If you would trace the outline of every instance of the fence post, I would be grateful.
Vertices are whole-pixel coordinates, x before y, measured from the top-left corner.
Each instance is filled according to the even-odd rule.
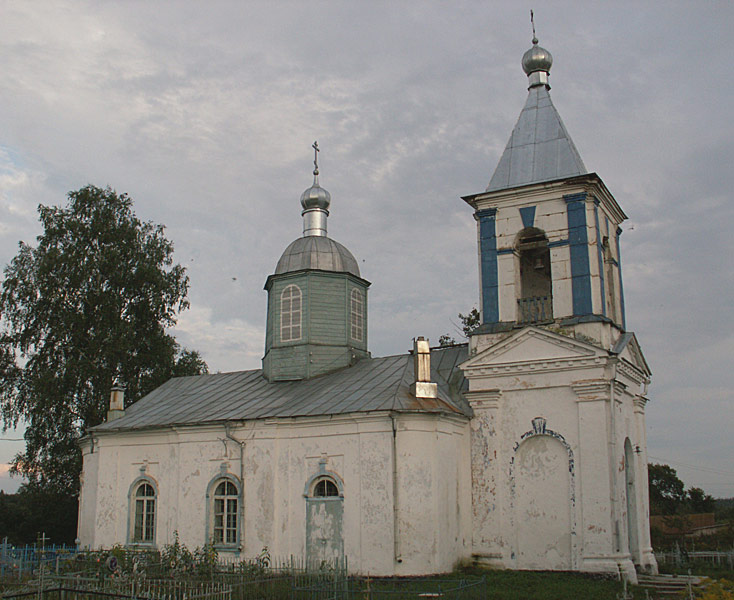
[[[5,565],[7,560],[7,556],[8,552],[7,553],[8,540],[7,536],[3,538],[2,547],[2,552],[0,556],[0,577],[4,577],[5,573]]]

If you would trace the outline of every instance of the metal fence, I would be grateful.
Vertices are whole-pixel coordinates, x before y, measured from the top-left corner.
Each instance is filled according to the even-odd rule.
[[[60,562],[69,558],[73,558],[77,552],[77,546],[57,545],[51,545],[43,547],[28,545],[15,547],[9,543],[5,537],[0,544],[0,579],[12,578],[21,579],[33,575],[41,564],[45,565],[47,569],[57,568]]]
[[[688,551],[677,546],[674,550],[667,552],[655,551],[655,557],[659,564],[666,564],[680,567],[694,563],[707,563],[731,569],[734,569],[734,549],[726,551]]]
[[[39,552],[30,547],[23,549],[7,549],[6,555],[15,567],[9,563],[4,577],[0,577],[0,600],[11,600],[35,597],[39,600],[86,600],[114,598],[121,600],[287,600],[292,597],[293,588],[319,584],[336,579],[345,582],[347,575],[346,559],[331,561],[312,561],[294,556],[272,559],[266,548],[260,555],[247,559],[210,562],[196,561],[191,554],[186,560],[172,561],[155,552],[136,551],[119,547],[103,552]]]
[[[487,587],[485,579],[464,579],[454,580],[427,578],[377,578],[346,577],[342,579],[338,578],[301,587],[293,586],[291,600],[458,600],[487,600]]]

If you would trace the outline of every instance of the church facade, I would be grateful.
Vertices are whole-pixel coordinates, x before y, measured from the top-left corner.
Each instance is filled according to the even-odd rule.
[[[649,534],[645,408],[650,372],[634,334],[626,330],[619,241],[624,213],[598,175],[586,169],[549,96],[550,53],[534,40],[522,63],[530,82],[528,99],[486,191],[463,198],[473,208],[478,230],[481,322],[466,344],[434,348],[418,337],[410,354],[374,358],[368,353],[368,287],[351,252],[326,235],[331,196],[319,185],[316,160],[313,185],[302,194],[303,234],[286,249],[266,283],[268,305],[263,369],[173,379],[127,408],[120,389],[114,389],[107,422],[91,430],[81,443],[84,461],[79,524],[81,545],[95,548],[123,544],[147,548],[171,542],[175,531],[189,547],[212,542],[222,556],[248,559],[267,547],[273,556],[303,555],[314,564],[346,557],[351,571],[375,575],[415,575],[450,571],[460,561],[500,567],[620,573],[634,581],[636,570],[657,571]]]

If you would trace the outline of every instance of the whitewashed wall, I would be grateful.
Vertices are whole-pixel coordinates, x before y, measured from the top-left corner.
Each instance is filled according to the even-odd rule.
[[[97,548],[129,543],[130,485],[143,474],[157,486],[156,545],[171,543],[176,530],[182,543],[193,548],[206,543],[207,517],[205,494],[209,483],[223,472],[239,479],[244,473],[244,527],[241,531],[242,557],[253,557],[267,546],[273,556],[304,556],[306,532],[305,486],[310,477],[318,473],[323,460],[325,469],[340,478],[344,486],[344,549],[352,571],[377,575],[431,573],[451,570],[456,561],[471,554],[470,532],[469,430],[466,418],[448,416],[376,413],[316,418],[297,418],[248,422],[229,429],[229,434],[243,445],[229,439],[224,425],[186,427],[112,434],[95,434],[83,444],[84,468],[79,534],[82,545]],[[397,458],[397,473],[393,473],[394,453]],[[244,470],[240,466],[240,452],[244,454]],[[398,507],[396,521],[394,501]]]
[[[648,502],[645,489],[647,480],[644,431],[643,375],[624,356],[620,361],[599,347],[534,327],[507,336],[474,336],[476,354],[463,365],[470,382],[469,400],[475,412],[472,430],[473,532],[474,553],[481,562],[507,568],[568,569],[617,573],[620,569],[634,581],[634,562],[651,571],[656,569],[649,541]],[[635,555],[629,554],[624,445],[627,438],[638,451],[633,462],[636,483],[632,500],[636,512],[633,525],[639,543]],[[566,455],[566,471],[559,467],[562,455]],[[531,441],[545,445],[530,452]],[[566,497],[569,514],[560,515]],[[559,523],[565,524],[569,532],[559,534]],[[613,408],[610,399],[613,387],[615,400]]]

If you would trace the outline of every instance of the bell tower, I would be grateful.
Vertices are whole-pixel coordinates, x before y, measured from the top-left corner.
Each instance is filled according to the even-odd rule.
[[[620,225],[626,216],[598,175],[588,172],[549,96],[550,53],[539,45],[533,31],[532,45],[521,61],[529,83],[528,98],[486,190],[463,199],[473,207],[478,229],[481,325],[471,333],[469,359],[460,365],[469,384],[464,394],[474,413],[471,429],[473,558],[478,562],[508,568],[622,573],[629,581],[636,582],[636,568],[653,572],[657,569],[649,534],[649,500],[646,488],[634,483],[647,481],[645,410],[651,373],[634,333],[626,331],[619,247]]]
[[[531,48],[523,55],[522,65],[529,82],[528,98],[486,190],[463,199],[474,208],[478,228],[481,322],[480,333],[497,333],[532,324],[552,324],[564,328],[583,329],[585,334],[599,340],[602,331],[593,323],[625,330],[624,304],[619,249],[620,224],[627,217],[597,174],[588,172],[550,97],[549,75],[553,57],[533,37]]]

